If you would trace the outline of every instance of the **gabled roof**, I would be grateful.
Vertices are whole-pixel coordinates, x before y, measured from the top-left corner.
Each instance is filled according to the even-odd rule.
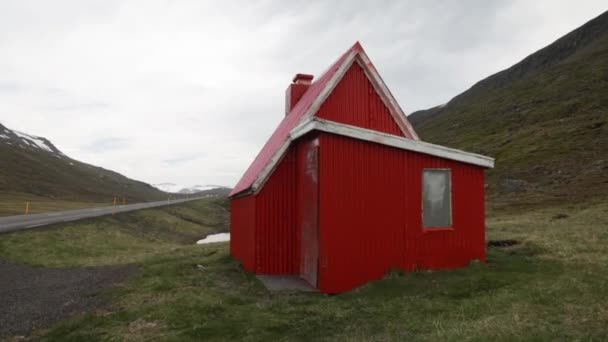
[[[397,102],[388,89],[358,41],[349,49],[319,78],[313,83],[287,116],[285,116],[277,128],[232,191],[229,196],[234,196],[248,190],[257,191],[262,185],[286,152],[291,142],[290,133],[294,128],[312,118],[352,64],[358,61],[392,115],[405,137],[414,140],[419,140],[418,136],[406,118],[405,114],[399,106]]]

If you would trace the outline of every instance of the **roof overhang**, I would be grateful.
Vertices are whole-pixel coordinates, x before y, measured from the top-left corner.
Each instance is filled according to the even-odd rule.
[[[285,154],[291,143],[304,135],[313,131],[317,131],[329,133],[369,142],[375,143],[400,149],[420,153],[486,168],[494,168],[494,159],[489,157],[443,146],[384,133],[376,131],[317,118],[313,117],[294,128],[290,133],[288,138],[282,145],[279,151],[266,166],[262,171],[259,176],[249,189],[234,195],[230,198],[236,198],[248,195],[257,194]]]
[[[317,118],[315,118],[298,126],[291,131],[290,136],[290,140],[294,140],[314,130],[325,132],[356,139],[384,145],[404,150],[421,153],[438,157],[487,168],[494,168],[494,159],[489,157],[443,146],[406,138],[349,125],[338,123]]]

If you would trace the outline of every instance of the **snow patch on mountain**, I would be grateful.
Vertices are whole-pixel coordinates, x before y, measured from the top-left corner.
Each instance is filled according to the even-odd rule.
[[[217,185],[203,185],[185,186],[168,182],[163,183],[153,184],[153,186],[165,192],[174,193],[187,194],[191,194],[203,191],[221,188],[226,188],[228,187]]]
[[[24,148],[34,149],[41,150],[54,154],[57,158],[61,158],[63,154],[53,145],[45,138],[32,135],[21,132],[16,130],[12,130],[7,128],[0,124],[0,142],[5,144],[18,146]]]
[[[167,183],[169,182],[165,183],[152,184],[153,186],[162,191],[172,193],[176,193],[183,187],[180,185],[178,185],[174,183]]]
[[[26,143],[32,146],[34,146],[47,151],[50,152],[54,152],[46,143],[43,138],[42,138],[35,136],[29,135],[25,133],[14,130],[13,133],[19,137]]]

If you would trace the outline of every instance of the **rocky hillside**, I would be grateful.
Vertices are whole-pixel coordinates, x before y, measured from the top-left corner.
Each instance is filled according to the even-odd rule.
[[[512,203],[562,202],[603,198],[608,196],[608,11],[508,69],[497,73],[479,82],[465,92],[457,96],[445,105],[413,113],[408,117],[423,140],[496,157],[496,168],[487,173],[488,195],[494,201],[505,200]]]
[[[104,202],[111,201],[112,196],[126,196],[129,201],[145,201],[166,199],[166,194],[148,184],[130,179],[118,173],[74,160],[64,154],[47,139],[12,130],[0,124],[0,194],[30,194],[40,196],[82,201],[99,201]]]

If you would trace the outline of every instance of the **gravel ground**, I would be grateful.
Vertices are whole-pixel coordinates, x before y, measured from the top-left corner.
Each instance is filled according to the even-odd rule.
[[[49,326],[53,323],[75,314],[96,309],[105,304],[104,298],[99,295],[100,291],[126,279],[137,271],[137,265],[131,265],[73,268],[42,268],[16,264],[0,259],[0,339],[18,335],[28,335],[31,331]]]

